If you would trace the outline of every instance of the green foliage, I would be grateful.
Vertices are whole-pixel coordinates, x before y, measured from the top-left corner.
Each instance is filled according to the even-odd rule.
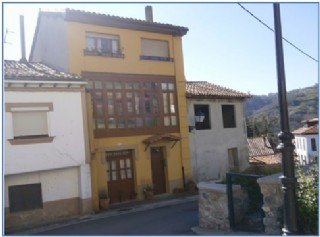
[[[309,167],[307,171],[303,171],[303,168],[298,167],[297,172],[298,184],[297,195],[297,199],[299,210],[299,221],[300,227],[304,234],[311,234],[318,235],[318,212],[319,214],[318,205],[318,164],[314,163]]]
[[[247,119],[248,133],[248,137],[254,137],[262,135],[273,134],[276,138],[280,130],[280,118],[278,98],[278,93],[271,93],[273,94],[259,96],[254,94],[253,98],[246,100],[245,105],[246,115]],[[318,84],[314,85],[314,86],[301,89],[294,90],[287,92],[287,100],[289,116],[290,129],[293,130],[297,128],[301,127],[301,121],[305,119],[309,119],[314,117],[318,117],[318,101],[319,97],[318,92]]]

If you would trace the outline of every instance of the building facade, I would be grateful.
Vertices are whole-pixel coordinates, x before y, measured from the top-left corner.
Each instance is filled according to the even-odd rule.
[[[58,72],[42,64],[12,61],[5,60],[4,65],[4,173],[4,213],[6,230],[17,227],[48,222],[68,216],[92,212],[90,161],[86,108],[85,81],[76,76]]]
[[[145,186],[152,185],[155,194],[170,193],[175,188],[184,187],[186,178],[191,175],[190,165],[186,101],[185,92],[186,87],[183,64],[182,43],[182,38],[187,32],[188,28],[152,22],[152,9],[146,7],[146,20],[138,20],[67,9],[62,13],[50,12],[40,12],[36,31],[30,56],[30,61],[41,62],[63,71],[78,74],[88,79],[87,95],[89,120],[93,203],[96,211],[98,207],[99,192],[107,189],[112,203],[120,202],[137,198],[142,199]]]
[[[297,158],[297,162],[301,165],[307,165],[313,162],[318,157],[319,149],[318,122],[318,118],[315,118],[311,119],[302,121],[303,125],[304,126],[293,131],[292,132],[295,138],[295,149]]]
[[[247,137],[244,110],[244,99],[251,97],[247,94],[243,93],[205,82],[197,81],[199,82],[187,82],[187,98],[189,122],[189,144],[192,167],[192,172],[194,179],[198,182],[224,178],[226,172],[233,171],[241,171],[249,167],[249,160],[247,142]]]

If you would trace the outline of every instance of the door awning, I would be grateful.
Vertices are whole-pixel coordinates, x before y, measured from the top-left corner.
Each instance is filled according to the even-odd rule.
[[[161,140],[165,140],[170,142],[174,142],[171,148],[173,148],[177,142],[181,140],[181,138],[177,136],[169,134],[158,134],[151,136],[147,138],[142,141],[146,146],[145,151],[147,150],[150,145],[155,143]]]

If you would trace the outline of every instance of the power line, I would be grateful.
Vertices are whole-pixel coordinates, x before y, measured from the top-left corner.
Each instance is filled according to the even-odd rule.
[[[239,6],[248,13],[254,18],[257,20],[266,27],[273,32],[275,31],[260,19],[257,17],[247,9],[239,3],[238,4]],[[308,57],[316,62],[317,62],[319,61],[308,54],[303,51],[303,50],[296,46],[288,40],[286,38],[282,37],[282,39],[292,46],[300,52],[307,56]]]

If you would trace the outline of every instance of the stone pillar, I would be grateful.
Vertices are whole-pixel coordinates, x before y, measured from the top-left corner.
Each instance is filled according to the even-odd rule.
[[[199,228],[209,229],[217,231],[224,231],[228,232],[231,231],[229,219],[228,202],[227,191],[226,184],[220,184],[212,182],[201,182],[198,184],[199,192]],[[241,215],[245,212],[244,211],[248,197],[241,189],[240,185],[233,185],[233,191],[234,199],[237,200],[235,204],[235,217],[236,221],[241,219]]]
[[[280,179],[281,173],[272,175],[261,178],[260,177],[257,181],[260,186],[261,192],[263,195],[263,204],[262,208],[265,214],[263,221],[265,228],[265,233],[271,235],[281,235],[282,231],[281,232],[282,224],[282,218],[283,212],[282,214],[283,202],[283,192],[281,188],[281,183]]]

